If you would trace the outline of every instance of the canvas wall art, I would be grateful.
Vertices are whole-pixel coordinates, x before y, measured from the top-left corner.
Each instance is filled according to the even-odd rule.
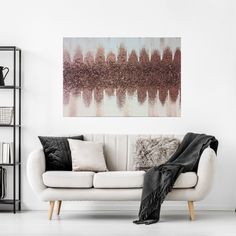
[[[86,38],[63,38],[63,110],[64,116],[74,117],[77,116],[138,116],[169,117],[178,117],[181,113],[181,38]]]

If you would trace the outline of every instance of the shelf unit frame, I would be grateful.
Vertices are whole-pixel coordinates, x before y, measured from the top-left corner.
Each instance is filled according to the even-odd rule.
[[[0,46],[0,52],[5,51],[13,52],[13,85],[0,86],[0,92],[3,88],[4,90],[8,89],[13,91],[13,124],[9,125],[0,125],[0,128],[11,128],[13,133],[13,164],[0,164],[1,167],[7,166],[13,168],[13,177],[12,175],[13,183],[13,197],[9,199],[0,199],[0,204],[8,204],[13,205],[13,213],[16,213],[16,209],[18,205],[18,211],[21,211],[21,121],[22,123],[21,116],[21,98],[22,94],[21,90],[22,78],[22,72],[21,68],[22,58],[22,54],[21,49],[15,46]],[[16,152],[16,144],[17,140],[18,142],[18,152]],[[16,153],[18,154],[18,160],[16,163]],[[18,193],[17,195],[16,188],[18,184]],[[18,104],[18,110],[16,114],[16,107]],[[16,124],[16,118],[18,118],[18,124]],[[18,76],[17,73],[17,62],[18,64]],[[18,141],[17,139],[17,128],[18,129]],[[18,177],[16,172],[18,167]],[[18,86],[17,83],[17,77],[18,79]],[[18,102],[17,100],[18,97]]]

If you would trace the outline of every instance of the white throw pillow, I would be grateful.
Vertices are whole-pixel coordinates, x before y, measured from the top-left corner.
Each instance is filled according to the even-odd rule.
[[[72,167],[73,171],[93,171],[97,172],[102,171],[106,171],[108,170],[106,164],[103,152],[103,144],[101,143],[85,141],[70,139],[68,139],[69,144],[71,152],[72,162]]]

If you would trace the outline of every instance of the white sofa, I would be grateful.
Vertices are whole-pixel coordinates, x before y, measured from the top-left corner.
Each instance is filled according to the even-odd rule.
[[[133,156],[135,141],[141,135],[84,135],[85,140],[104,142],[104,152],[109,172],[102,172],[98,173],[90,172],[54,171],[45,172],[45,160],[44,153],[42,149],[34,151],[29,155],[27,166],[27,174],[30,185],[39,198],[43,201],[50,202],[49,215],[49,219],[51,220],[53,212],[55,201],[58,201],[57,213],[59,216],[62,201],[136,201],[141,199],[143,180],[145,172],[141,171],[133,171]],[[187,201],[189,209],[190,219],[194,221],[194,213],[193,202],[202,200],[207,194],[210,189],[212,183],[214,164],[216,158],[215,153],[211,148],[206,148],[202,154],[199,164],[197,174],[193,172],[184,173],[179,176],[172,191],[167,195],[166,200],[177,201]],[[158,135],[152,136],[145,135],[145,137],[158,137]],[[181,140],[183,136],[174,136]]]

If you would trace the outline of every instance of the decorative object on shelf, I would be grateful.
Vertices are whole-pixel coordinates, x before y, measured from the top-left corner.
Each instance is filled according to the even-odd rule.
[[[0,125],[11,125],[13,122],[13,116],[14,116],[13,114],[14,110],[13,112],[13,107],[0,107]]]
[[[7,67],[0,66],[0,86],[5,86],[5,79],[9,71],[9,68]],[[6,70],[5,76],[4,74],[4,70]]]
[[[14,159],[13,148],[13,142],[8,143],[4,142],[0,142],[0,164],[14,164],[14,160],[12,159]]]
[[[5,168],[1,167],[0,168],[0,199],[4,199],[6,195],[6,174],[7,172]]]
[[[63,45],[63,74],[64,116],[141,116],[164,117],[180,117],[181,101],[181,38],[158,38],[154,37],[140,38],[86,38],[64,38]]]
[[[0,57],[4,59],[4,62],[8,60],[13,72],[9,75],[12,84],[4,86],[5,85],[4,81],[8,72],[7,67],[0,67],[0,81],[1,79],[0,89],[1,97],[4,96],[9,97],[7,93],[11,94],[12,98],[10,101],[9,107],[3,107],[2,100],[0,100],[0,128],[5,130],[6,132],[0,131],[0,139],[2,143],[1,147],[2,151],[0,167],[6,167],[8,174],[9,179],[5,178],[6,179],[5,183],[10,190],[8,196],[3,199],[0,199],[0,212],[3,205],[8,205],[12,207],[12,212],[16,214],[16,210],[21,210],[21,49],[15,46],[0,46]],[[4,90],[4,93],[1,91]],[[8,138],[11,137],[11,140]]]

